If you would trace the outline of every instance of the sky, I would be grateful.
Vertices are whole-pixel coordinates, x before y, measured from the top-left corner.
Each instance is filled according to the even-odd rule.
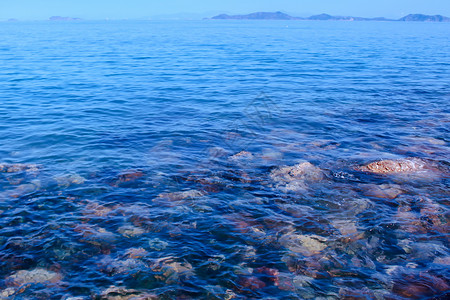
[[[0,20],[15,18],[21,20],[36,20],[47,19],[51,16],[60,16],[79,17],[85,19],[131,19],[150,18],[156,16],[166,15],[185,14],[194,18],[210,17],[219,13],[242,14],[260,11],[282,11],[292,15],[305,17],[314,14],[325,13],[336,15],[371,17],[381,16],[391,18],[399,18],[409,13],[440,14],[450,17],[450,0],[224,0],[82,0],[0,0]]]

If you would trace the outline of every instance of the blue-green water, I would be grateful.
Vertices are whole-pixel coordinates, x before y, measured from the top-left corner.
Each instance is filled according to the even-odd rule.
[[[442,23],[253,21],[158,22],[154,21],[84,22],[38,22],[0,23],[0,273],[0,298],[23,299],[118,299],[130,299],[260,299],[445,299],[450,288],[449,216],[450,116],[450,25]],[[359,167],[381,159],[404,159],[413,157],[427,163],[427,171],[419,174],[376,174],[361,171]],[[291,185],[273,175],[282,167],[307,162],[314,165],[312,173]]]

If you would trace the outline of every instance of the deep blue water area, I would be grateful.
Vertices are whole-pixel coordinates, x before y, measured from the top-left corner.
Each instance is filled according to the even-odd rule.
[[[403,299],[447,299],[450,288],[449,213],[450,194],[450,23],[376,22],[258,21],[204,21],[124,21],[28,22],[0,23],[0,299]],[[395,169],[374,170],[376,164],[393,164]]]

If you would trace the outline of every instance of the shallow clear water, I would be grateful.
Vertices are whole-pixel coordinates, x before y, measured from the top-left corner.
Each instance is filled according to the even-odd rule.
[[[445,297],[450,285],[449,227],[450,55],[450,25],[444,23],[248,21],[155,22],[153,21],[0,23],[0,258],[1,296],[19,299],[65,299],[76,295],[84,299],[110,299],[114,296],[135,297],[231,299],[262,298],[395,299]],[[402,159],[417,157],[432,167],[419,174],[376,174],[361,171],[360,166],[382,159]],[[315,165],[313,173],[293,187],[273,177],[279,168],[304,162]]]

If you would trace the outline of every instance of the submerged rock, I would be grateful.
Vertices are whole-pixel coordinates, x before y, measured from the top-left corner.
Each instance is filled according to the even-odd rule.
[[[67,187],[73,184],[79,185],[84,183],[86,180],[87,179],[83,177],[78,174],[69,174],[67,175],[59,176],[54,178],[58,185],[59,186]]]
[[[346,237],[356,237],[356,236],[358,232],[355,221],[351,220],[333,220],[332,222],[331,220],[331,225],[338,230],[341,234],[342,235]]]
[[[22,184],[18,186],[13,190],[5,192],[7,196],[14,198],[19,198],[28,194],[34,193],[40,189],[41,184],[39,180],[34,180],[30,183],[26,184]]]
[[[125,256],[132,259],[137,259],[142,258],[148,255],[149,254],[144,248],[140,247],[141,248],[131,248],[126,251]]]
[[[154,250],[158,251],[162,251],[163,250],[169,245],[168,242],[162,240],[158,238],[154,238],[149,241],[149,247]]]
[[[17,163],[19,164],[0,163],[0,172],[12,173],[23,172],[31,173],[39,171],[40,167],[39,165],[35,164],[23,164]]]
[[[18,271],[10,276],[5,280],[8,286],[21,286],[25,284],[45,283],[50,284],[58,283],[62,279],[62,275],[58,273],[41,268],[37,268],[33,270],[22,270]]]
[[[119,206],[108,207],[100,204],[93,201],[87,201],[85,206],[82,211],[82,214],[88,217],[105,217],[113,213]]]
[[[436,296],[450,290],[450,286],[448,280],[439,277],[425,272],[422,272],[418,274],[400,274],[399,278],[395,281],[392,289],[395,294],[405,298],[409,298],[420,299],[428,297]]]
[[[167,257],[156,260],[155,262],[151,267],[152,271],[159,273],[154,277],[167,283],[165,284],[171,284],[180,282],[180,281],[188,279],[194,275],[194,271],[192,266],[189,262],[185,262],[181,263],[176,261],[171,257]]]
[[[123,236],[129,238],[138,236],[144,234],[146,231],[144,229],[130,225],[125,225],[118,228],[118,232]]]
[[[229,160],[234,161],[249,160],[253,159],[253,154],[247,151],[242,151],[229,157]]]
[[[273,161],[280,161],[283,157],[283,153],[277,151],[272,149],[263,149],[261,154],[260,156],[263,160],[272,162]]]
[[[349,300],[356,299],[377,299],[374,294],[371,290],[367,288],[359,289],[344,288],[340,288],[339,291],[339,299]]]
[[[12,299],[10,297],[14,295],[16,292],[16,288],[11,287],[1,290],[0,291],[0,300]]]
[[[74,231],[82,234],[82,238],[78,241],[83,242],[97,246],[111,246],[115,243],[116,239],[116,235],[110,232],[103,228],[96,226],[89,225],[85,224],[86,225],[79,225],[75,227]]]
[[[406,158],[408,159],[392,160],[383,160],[370,163],[359,168],[362,171],[378,174],[399,174],[412,173],[424,170],[427,166],[426,162],[418,158]]]
[[[169,193],[163,193],[158,195],[158,197],[172,201],[177,201],[186,199],[190,199],[204,196],[206,193],[202,191],[194,190],[186,190],[188,191],[184,191]]]
[[[308,184],[322,180],[324,177],[322,170],[308,162],[304,162],[291,166],[287,166],[278,168],[272,171],[270,175],[271,180],[275,183],[277,188],[288,191],[298,191],[305,190],[308,186]]]
[[[450,266],[450,256],[446,256],[444,257],[438,257],[434,259],[433,263],[438,264]]]
[[[246,277],[241,277],[238,282],[242,289],[245,289],[256,290],[264,288],[266,285],[265,283],[256,277],[254,276],[244,276]]]
[[[99,295],[101,300],[132,300],[130,299],[137,300],[145,300],[158,299],[158,297],[157,296],[153,294],[143,293],[137,290],[132,289],[128,289],[124,287],[110,286],[109,288],[105,290]]]
[[[306,256],[311,256],[319,253],[328,246],[324,243],[328,240],[326,238],[316,235],[303,235],[290,233],[284,235],[279,239],[279,243],[286,248],[293,252],[302,254]]]
[[[139,170],[126,170],[119,174],[117,178],[114,183],[115,186],[120,185],[118,184],[129,182],[133,182],[145,176],[145,173]]]
[[[104,266],[100,269],[108,274],[112,275],[123,274],[132,274],[140,272],[148,269],[148,266],[142,261],[138,259],[130,258],[123,260],[114,260],[106,256],[100,263]]]
[[[389,184],[385,184],[377,185],[373,184],[363,185],[364,189],[364,193],[366,196],[379,198],[390,199],[394,199],[400,195],[404,193],[404,191],[399,185]]]
[[[428,136],[423,137],[415,136],[409,136],[405,138],[405,139],[410,142],[427,143],[434,145],[445,146],[447,143],[443,140]]]
[[[221,147],[212,147],[207,150],[210,158],[219,158],[224,157],[229,155],[229,152],[223,148]]]

